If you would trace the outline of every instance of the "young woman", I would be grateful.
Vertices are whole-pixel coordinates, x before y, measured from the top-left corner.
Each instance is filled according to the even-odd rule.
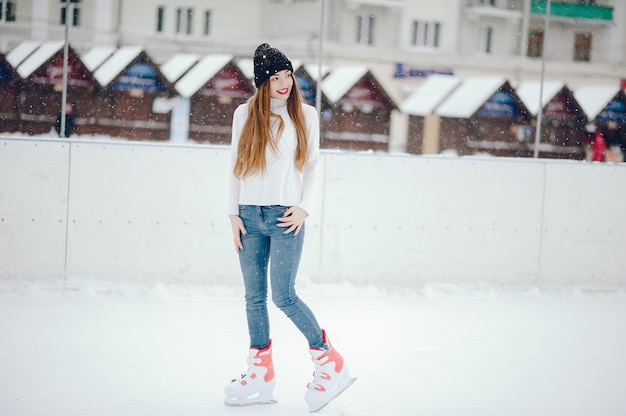
[[[314,379],[307,387],[305,398],[311,411],[318,411],[355,381],[350,375],[342,357],[333,347],[308,306],[295,293],[295,282],[303,244],[306,218],[312,209],[319,159],[319,121],[314,108],[301,102],[291,62],[281,51],[263,43],[254,52],[254,68],[256,92],[250,100],[236,109],[233,117],[229,217],[231,222],[235,248],[238,254],[244,283],[246,312],[250,341],[248,370],[225,387],[225,403],[230,406],[275,403],[273,392],[275,380],[267,305],[268,281],[268,269],[273,302],[290,318],[307,340],[315,367]]]

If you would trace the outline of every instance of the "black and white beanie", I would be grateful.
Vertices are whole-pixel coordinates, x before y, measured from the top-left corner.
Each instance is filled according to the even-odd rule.
[[[288,70],[293,71],[292,62],[279,50],[266,43],[264,43],[258,46],[254,54],[254,81],[257,88],[258,88],[272,75],[283,70]]]

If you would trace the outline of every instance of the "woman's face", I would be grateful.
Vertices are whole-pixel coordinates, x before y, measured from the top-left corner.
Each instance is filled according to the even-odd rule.
[[[271,76],[269,80],[270,84],[270,93],[272,98],[283,100],[287,100],[290,95],[293,86],[293,82],[292,73],[290,70],[282,70]]]

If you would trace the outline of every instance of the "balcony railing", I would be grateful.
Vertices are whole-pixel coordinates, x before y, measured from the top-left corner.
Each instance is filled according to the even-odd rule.
[[[613,21],[613,7],[594,5],[577,4],[551,1],[550,15],[556,17],[560,17],[576,19],[591,19],[607,21]],[[547,1],[543,0],[533,0],[531,4],[531,13],[536,14],[545,15],[547,7]]]

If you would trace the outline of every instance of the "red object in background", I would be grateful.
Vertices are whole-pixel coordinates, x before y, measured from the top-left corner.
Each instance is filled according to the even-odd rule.
[[[626,79],[621,79],[620,85],[622,90],[626,90]]]
[[[604,154],[606,147],[606,142],[601,132],[597,132],[592,142],[593,157],[591,161],[604,161]]]

